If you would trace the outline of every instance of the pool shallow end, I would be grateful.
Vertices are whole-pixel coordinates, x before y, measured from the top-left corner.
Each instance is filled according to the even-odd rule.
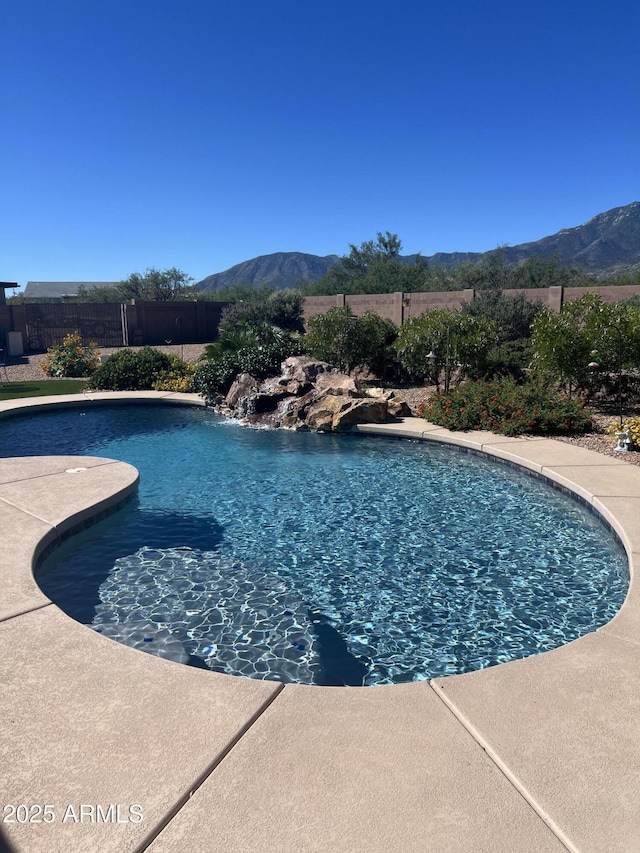
[[[49,468],[37,474],[42,459],[0,461],[0,497],[5,514],[2,565],[3,715],[2,784],[14,801],[35,802],[46,796],[60,808],[68,802],[143,804],[143,824],[101,825],[3,826],[16,850],[144,850],[227,850],[304,849],[373,851],[424,850],[427,839],[439,850],[629,850],[629,840],[640,837],[640,796],[636,778],[640,760],[640,615],[634,569],[640,554],[640,471],[621,462],[546,439],[509,439],[489,434],[451,434],[416,418],[359,430],[455,444],[526,467],[581,495],[608,519],[624,543],[630,562],[631,586],[621,611],[608,625],[560,649],[474,673],[423,683],[362,691],[257,682],[189,668],[143,655],[107,640],[67,617],[45,598],[33,581],[32,566],[39,551],[58,535],[135,491],[136,472],[124,463],[80,457],[47,457]],[[149,393],[120,396],[123,401],[201,403],[197,397]],[[86,403],[81,394],[52,405]],[[20,400],[21,411],[39,404]]]
[[[26,457],[0,460],[0,526],[3,532],[2,575],[2,597],[0,603],[0,621],[51,604],[34,580],[33,569],[45,550],[97,518],[118,507],[136,491],[139,478],[137,470],[127,463],[97,457],[50,456],[46,457]]]

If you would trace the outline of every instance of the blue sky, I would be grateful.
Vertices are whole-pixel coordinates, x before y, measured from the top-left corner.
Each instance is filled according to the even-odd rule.
[[[411,2],[272,0],[93,0],[6,0],[0,13],[0,165],[1,171],[0,280],[118,280],[149,267],[177,266],[197,280],[255,256],[284,250],[337,255],[387,229],[400,236],[404,252],[477,251],[534,240],[640,198],[640,67],[637,61],[640,7],[636,0],[501,2]]]

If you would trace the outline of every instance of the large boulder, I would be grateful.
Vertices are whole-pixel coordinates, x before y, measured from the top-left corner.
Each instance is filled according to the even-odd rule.
[[[396,398],[392,398],[388,400],[388,416],[395,418],[403,418],[412,416],[412,410],[406,401]]]
[[[339,411],[341,406],[347,405],[349,399],[342,396],[325,395],[319,399],[314,399],[302,414],[306,424],[310,429],[320,431],[332,431],[334,417]]]
[[[257,381],[250,374],[242,373],[237,376],[226,396],[225,401],[226,405],[232,409],[236,407],[241,399],[249,396],[257,391],[258,387]]]
[[[387,390],[379,387],[371,386],[367,388],[368,394],[379,399],[386,400],[388,405],[388,417],[401,418],[412,416],[412,412],[408,403],[404,400],[396,395],[396,392],[392,390]]]
[[[347,431],[354,425],[360,423],[384,423],[387,419],[387,401],[380,399],[346,397],[345,395],[325,395],[311,404],[306,412],[305,423],[311,430],[341,432]]]
[[[299,396],[310,390],[313,386],[311,382],[303,382],[297,379],[287,377],[283,375],[266,379],[259,387],[259,392],[264,394],[281,395]]]
[[[387,403],[383,400],[377,400],[365,398],[352,398],[347,406],[341,409],[334,418],[333,423],[333,430],[337,432],[341,432],[349,430],[353,425],[363,423],[386,423],[388,415]]]
[[[348,396],[352,397],[359,396],[360,392],[354,379],[347,375],[337,372],[320,373],[315,382],[315,388],[321,393],[339,396]]]
[[[281,377],[287,381],[295,380],[299,382],[303,385],[312,385],[320,374],[331,372],[331,367],[328,363],[306,356],[291,356],[284,361],[281,366]]]

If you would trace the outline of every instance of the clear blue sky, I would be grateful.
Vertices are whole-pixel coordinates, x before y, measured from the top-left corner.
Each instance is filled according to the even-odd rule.
[[[381,4],[373,0],[102,0],[5,0],[0,11],[1,137],[0,280],[118,280],[149,267],[179,267],[197,280],[255,256],[280,251],[339,254],[387,229],[401,237],[404,252],[477,251],[534,240],[640,198],[640,66],[638,59],[640,7],[636,0],[547,0],[498,2],[407,0]]]

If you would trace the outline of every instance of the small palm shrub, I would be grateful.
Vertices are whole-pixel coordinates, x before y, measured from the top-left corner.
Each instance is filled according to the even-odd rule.
[[[126,348],[120,350],[112,355],[93,373],[88,387],[95,390],[138,390],[153,389],[155,383],[172,370],[172,361],[171,357],[157,349],[147,346],[137,351]]]
[[[264,325],[259,327],[247,327],[240,332],[223,336],[217,343],[207,347],[205,359],[196,366],[192,381],[194,390],[201,394],[209,405],[215,398],[216,394],[223,394],[227,392],[238,374],[246,372],[258,380],[277,375],[282,362],[289,356],[301,354],[302,348],[299,337],[276,327]]]
[[[485,430],[509,436],[525,434],[573,434],[586,432],[591,426],[590,413],[581,402],[544,385],[531,383],[520,385],[511,379],[480,382],[468,382],[447,393],[432,398],[422,409],[422,414],[427,420],[451,430]]]
[[[99,353],[96,343],[90,343],[87,347],[83,346],[81,336],[76,333],[70,333],[63,338],[62,344],[49,348],[40,366],[47,376],[70,378],[90,376],[100,365]]]

